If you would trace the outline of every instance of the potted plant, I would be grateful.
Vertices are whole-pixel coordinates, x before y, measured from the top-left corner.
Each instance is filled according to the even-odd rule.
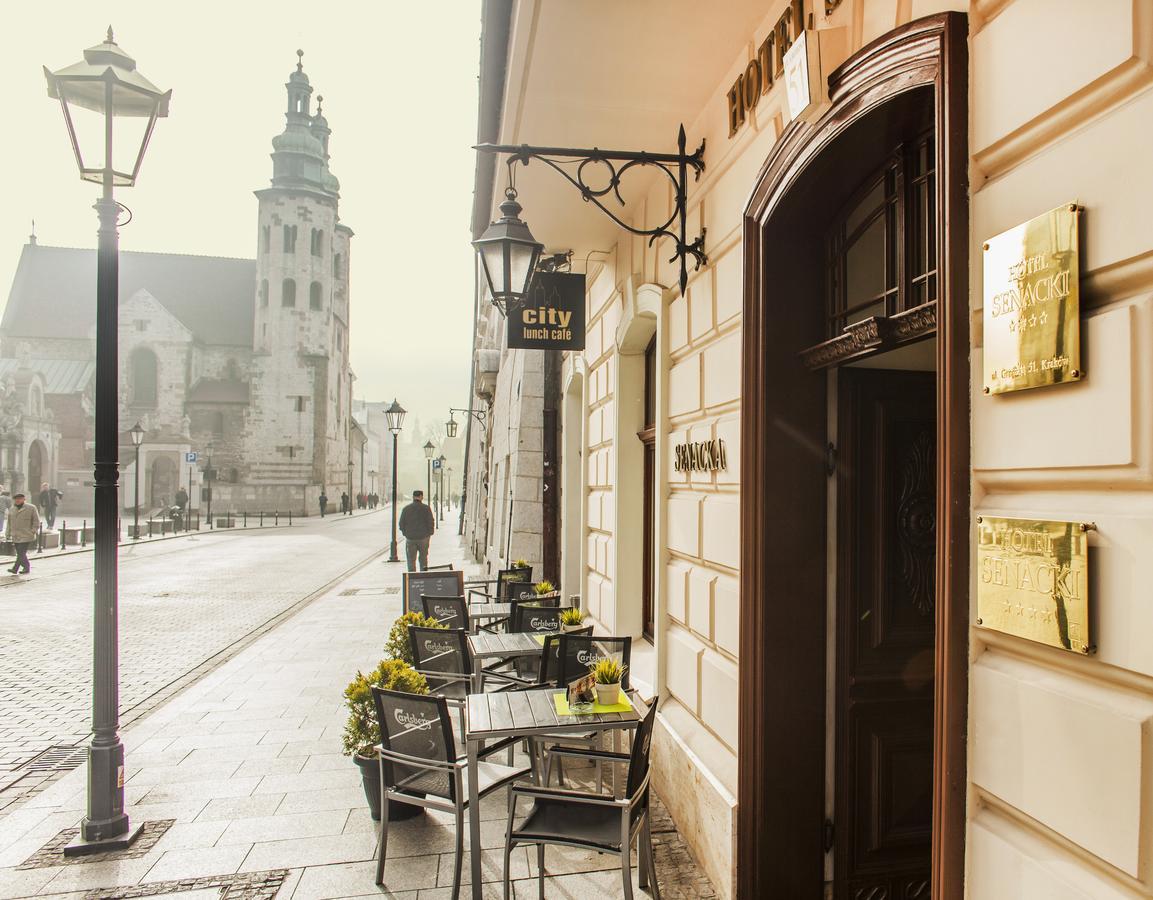
[[[570,632],[578,630],[583,626],[585,616],[579,608],[574,607],[562,610],[560,617],[563,632]]]
[[[537,599],[559,596],[559,592],[553,583],[547,580],[542,580],[534,585],[533,588]]]
[[[510,568],[515,569],[529,569],[530,565],[528,561],[522,558],[513,561]]]
[[[368,674],[359,671],[343,693],[350,713],[343,735],[343,753],[352,757],[361,770],[362,782],[373,820],[381,820],[381,799],[379,763],[375,747],[381,743],[381,732],[371,691],[372,686],[417,694],[427,694],[429,690],[426,678],[401,659],[384,659]],[[423,812],[423,807],[396,801],[389,801],[389,821],[411,818]]]
[[[618,703],[620,698],[621,681],[627,668],[612,657],[603,657],[590,667],[590,671],[596,682],[595,687],[597,702],[603,706],[608,706]]]
[[[425,616],[419,612],[408,612],[396,619],[389,633],[384,649],[388,657],[397,660],[401,660],[410,666],[414,664],[408,633],[409,626],[441,628],[448,628],[434,618]]]

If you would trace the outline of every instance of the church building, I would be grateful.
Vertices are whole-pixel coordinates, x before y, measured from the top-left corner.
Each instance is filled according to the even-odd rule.
[[[172,503],[179,487],[190,488],[193,505],[203,505],[211,488],[213,510],[313,512],[322,489],[337,497],[348,476],[353,376],[349,363],[349,256],[352,231],[339,219],[339,182],[329,168],[330,129],[319,97],[313,114],[310,81],[299,60],[287,82],[286,128],[273,139],[271,186],[259,190],[255,260],[168,253],[120,253],[119,353],[120,363],[121,494],[125,510],[136,505],[136,452],[129,432],[138,421],[145,432],[140,450],[139,507],[146,511]],[[64,491],[63,512],[78,516],[90,510],[94,425],[92,396],[95,373],[95,250],[41,246],[33,236],[24,247],[0,327],[0,393],[5,397],[0,425],[0,484],[32,492],[47,480]]]

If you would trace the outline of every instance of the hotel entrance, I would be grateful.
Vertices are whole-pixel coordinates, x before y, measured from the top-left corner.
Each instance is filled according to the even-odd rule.
[[[830,77],[831,107],[816,121],[790,124],[762,169],[746,217],[742,450],[741,699],[738,837],[739,897],[919,900],[961,897],[964,852],[964,720],[966,699],[968,443],[965,17],[949,14],[912,22],[863,48]]]

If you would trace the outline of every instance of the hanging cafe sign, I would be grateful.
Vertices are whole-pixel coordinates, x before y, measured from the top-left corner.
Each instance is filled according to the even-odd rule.
[[[1081,380],[1084,374],[1080,359],[1079,306],[1079,206],[1067,203],[987,240],[983,248],[984,299],[983,304],[984,394],[996,394]]]
[[[687,442],[674,446],[674,469],[678,472],[701,471],[717,471],[727,468],[727,458],[723,440],[716,439],[702,442]]]
[[[580,350],[585,349],[585,275],[559,272],[537,272],[523,301],[507,313],[507,346],[511,349]]]

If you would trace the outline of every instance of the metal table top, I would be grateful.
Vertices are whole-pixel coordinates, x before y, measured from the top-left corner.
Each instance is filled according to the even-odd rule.
[[[636,694],[628,694],[633,707],[629,712],[561,716],[557,714],[553,696],[561,691],[556,687],[521,691],[509,691],[468,695],[467,702],[466,737],[469,742],[509,736],[527,736],[535,734],[557,734],[569,730],[580,732],[635,727],[646,710]]]

